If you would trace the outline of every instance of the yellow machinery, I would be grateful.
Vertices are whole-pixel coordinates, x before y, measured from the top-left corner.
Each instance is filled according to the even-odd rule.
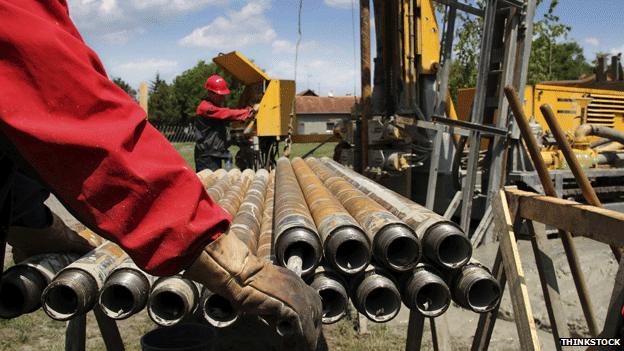
[[[246,123],[236,122],[232,124],[231,135],[233,142],[241,148],[236,157],[236,163],[239,168],[269,168],[275,160],[278,151],[279,141],[285,137],[288,133],[295,93],[295,82],[291,80],[279,80],[271,78],[238,51],[221,54],[212,60],[234,78],[244,84],[245,88],[239,100],[239,106],[259,105],[255,119]]]

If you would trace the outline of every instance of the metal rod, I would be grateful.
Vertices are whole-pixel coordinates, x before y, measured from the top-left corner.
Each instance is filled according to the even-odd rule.
[[[249,187],[243,200],[233,218],[232,223],[229,229],[229,233],[235,235],[248,247],[251,252],[255,254],[258,248],[258,237],[260,233],[260,228],[262,219],[261,217],[264,211],[264,205],[267,185],[269,178],[269,173],[264,169],[260,169],[256,174],[253,181]]]
[[[337,274],[331,270],[320,267],[315,273],[310,284],[311,287],[317,290],[321,298],[323,315],[322,316],[322,322],[325,324],[331,324],[337,322],[347,315],[348,293],[346,286],[346,282]]]
[[[109,276],[106,280],[100,292],[98,301],[101,311],[108,317],[115,320],[120,320],[128,318],[144,309],[147,303],[152,279],[148,276],[136,266],[132,259],[128,257],[125,261],[118,266]]]
[[[250,169],[246,169],[236,181],[232,183],[225,193],[222,198],[217,201],[217,204],[229,213],[232,217],[236,216],[241,203],[254,176],[254,171]]]
[[[368,166],[368,121],[371,111],[371,96],[372,92],[371,83],[371,67],[370,32],[370,0],[360,0],[360,37],[361,59],[361,121],[360,127],[361,141],[361,171],[365,171]]]
[[[224,196],[226,192],[234,182],[235,182],[240,178],[241,174],[240,170],[236,169],[233,169],[228,172],[226,176],[224,176],[219,179],[211,186],[207,188],[207,192],[210,197],[213,201],[217,202]]]
[[[204,287],[201,294],[199,306],[200,306],[204,319],[212,326],[218,328],[224,328],[233,324],[238,320],[239,314],[238,309],[232,305],[231,301],[215,293]]]
[[[554,185],[543,160],[536,140],[530,128],[528,121],[521,103],[514,88],[509,86],[505,88],[505,92],[514,116],[534,165],[541,181],[544,191],[547,196],[558,197]],[[581,304],[590,332],[595,337],[598,332],[591,302],[576,250],[571,234],[559,229],[559,235],[561,239]]]
[[[258,249],[256,253],[257,257],[263,258],[271,262],[275,262],[273,250],[273,226],[274,198],[275,176],[275,170],[270,173],[265,199],[263,215],[262,216],[262,220],[258,237]]]
[[[440,274],[434,267],[424,264],[420,264],[413,271],[406,273],[401,279],[401,285],[403,302],[411,309],[415,309],[421,314],[427,317],[437,317],[443,314],[447,310],[450,305],[451,299],[451,294],[447,285],[439,275]]]
[[[489,270],[479,263],[473,260],[458,271],[451,274],[449,279],[453,300],[461,306],[478,313],[483,313],[491,311],[497,307],[500,301],[502,292],[497,280],[492,275]]]
[[[383,323],[390,321],[397,315],[401,307],[401,296],[393,277],[383,269],[372,265],[370,265],[363,274],[356,276],[352,282],[352,290],[351,297],[356,309],[370,320],[374,322]]]
[[[195,283],[180,276],[173,276],[169,277],[164,277],[159,279],[155,282],[149,297],[147,310],[150,317],[155,323],[161,326],[171,326],[178,323],[192,314],[197,309],[199,297],[199,291],[198,287]]]

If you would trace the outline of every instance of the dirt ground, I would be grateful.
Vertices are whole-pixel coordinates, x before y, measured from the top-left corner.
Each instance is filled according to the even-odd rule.
[[[323,327],[328,349],[345,351],[358,350],[404,350],[409,311],[404,307],[398,317],[391,322],[383,325],[368,324],[369,334],[361,335],[354,330],[354,323],[348,319],[335,324]],[[34,313],[12,320],[0,320],[0,350],[64,350],[65,323],[51,320],[40,310]],[[599,327],[602,327],[615,277],[617,266],[607,245],[578,237],[575,241],[590,291]],[[571,336],[588,336],[588,332],[570,274],[560,240],[549,240],[544,250],[552,257],[559,283],[563,306]],[[554,350],[554,342],[550,333],[550,327],[529,242],[521,241],[519,246],[536,324],[539,329],[539,338],[544,350]],[[443,316],[452,336],[451,340],[452,350],[464,350],[469,348],[478,318],[477,314],[453,306]],[[509,295],[506,291],[501,304],[499,317],[492,338],[490,350],[520,350]],[[128,350],[140,350],[140,337],[156,327],[143,312],[119,323],[120,331]],[[93,315],[88,315],[87,350],[106,350]],[[474,251],[474,256],[490,268],[498,246],[492,244],[481,247]],[[68,225],[75,227],[81,225],[52,197],[47,204],[65,220]],[[428,323],[426,323],[422,350],[432,349]],[[8,254],[7,263],[12,259]]]

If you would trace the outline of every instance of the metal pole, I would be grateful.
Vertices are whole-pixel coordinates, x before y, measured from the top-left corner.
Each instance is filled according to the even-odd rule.
[[[368,119],[370,118],[371,100],[371,64],[370,41],[370,0],[360,0],[360,36],[361,58],[361,104],[362,108],[360,129],[361,133],[361,170],[364,171],[368,165]]]
[[[513,88],[509,86],[505,88],[505,93],[509,101],[513,114],[520,129],[527,148],[540,179],[546,195],[548,196],[557,197],[556,191],[540,152],[537,142],[531,130],[520,101],[516,92]],[[574,242],[570,233],[560,230],[559,233],[570,268],[588,326],[590,333],[594,336],[598,335],[598,330],[595,320],[592,306],[587,287],[585,283],[584,275],[581,269]]]
[[[540,108],[544,117],[560,148],[568,164],[568,165],[581,189],[584,198],[590,205],[598,207],[603,207],[589,180],[579,163],[561,127],[557,121],[553,111],[550,105],[544,103]],[[619,262],[621,258],[621,248],[610,246],[617,261]]]

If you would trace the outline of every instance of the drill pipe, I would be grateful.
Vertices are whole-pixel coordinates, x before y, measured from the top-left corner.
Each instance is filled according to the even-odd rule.
[[[127,257],[107,278],[99,294],[99,304],[103,312],[109,317],[116,320],[120,320],[125,319],[141,311],[146,306],[149,294],[152,277],[147,275],[139,269],[131,258]]]
[[[7,319],[14,318],[27,313],[33,312],[41,306],[41,296],[44,289],[52,280],[57,273],[65,267],[81,257],[76,254],[45,254],[31,257],[20,263],[7,269],[2,277],[0,284],[0,318]]]
[[[372,181],[364,176],[353,171],[328,158],[324,157],[322,160],[329,168],[384,207],[410,226],[421,240],[423,254],[432,262],[447,269],[457,269],[468,262],[472,254],[472,247],[470,242],[459,226],[434,212]]]
[[[394,278],[384,269],[371,264],[363,273],[354,277],[351,282],[351,297],[356,309],[370,320],[374,322],[383,323],[390,321],[397,315],[401,307],[401,296]]]
[[[77,254],[68,253],[66,254],[46,254],[34,256],[7,269],[0,281],[0,318],[13,318],[23,314],[33,312],[41,306],[41,295],[44,290],[58,272],[81,257]],[[77,233],[95,247],[99,246],[103,241],[103,239],[88,229]]]
[[[460,269],[449,274],[449,279],[453,300],[462,307],[466,308],[478,313],[483,313],[492,311],[499,304],[501,297],[501,292],[500,285],[487,268],[474,260],[472,260]]]
[[[252,179],[254,176],[254,170],[247,169],[242,173],[241,177],[234,182],[230,186],[225,193],[217,202],[217,204],[230,214],[233,217],[235,217],[240,205]]]
[[[274,199],[275,172],[273,170],[270,174],[264,204],[264,208],[258,241],[258,245],[257,256],[265,259],[271,262],[275,261],[272,253],[273,231],[273,221]]]
[[[222,328],[230,326],[238,319],[239,313],[237,309],[233,306],[229,300],[215,293],[204,287],[202,291],[199,304],[199,308],[201,309],[203,318],[212,326],[218,328]]]
[[[218,202],[225,194],[232,184],[238,180],[241,176],[241,171],[237,169],[233,169],[226,173],[228,174],[220,178],[211,186],[206,190],[208,194],[213,201]]]
[[[197,175],[205,189],[207,189],[215,184],[219,180],[226,176],[227,176],[228,172],[223,169],[219,169],[213,172],[213,171],[207,169],[197,173]]]
[[[150,318],[157,324],[161,326],[171,326],[176,324],[185,318],[193,314],[198,305],[199,295],[199,288],[197,284],[178,275],[177,276],[163,277],[156,280],[153,286],[149,296],[147,308]]]
[[[451,299],[451,294],[447,285],[439,275],[439,272],[433,267],[429,265],[420,263],[413,271],[405,273],[401,278],[401,286],[403,302],[411,309],[415,309],[424,316],[429,317],[437,317],[441,315],[448,309]]]
[[[370,255],[371,247],[370,238],[366,235],[357,222],[323,184],[306,163],[301,158],[297,157],[292,160],[292,166],[311,213],[322,239],[326,260],[338,271],[344,274],[356,274],[364,270],[370,261]]]
[[[373,255],[377,261],[386,267],[395,271],[407,271],[415,267],[421,257],[421,250],[420,241],[411,228],[401,221],[395,216],[363,193],[341,177],[337,176],[321,162],[314,158],[307,158],[306,162],[315,173],[348,211],[361,225],[373,242]]]
[[[258,237],[260,233],[261,217],[264,210],[265,195],[269,176],[268,171],[261,169],[256,173],[254,178],[246,193],[245,197],[233,219],[232,223],[229,229],[229,233],[237,236],[242,242],[246,244],[250,251],[255,254],[258,248]]]
[[[329,269],[325,270],[322,266],[314,274],[311,278],[309,285],[317,291],[321,298],[322,302],[322,323],[327,324],[331,324],[339,321],[346,315],[348,302],[348,294],[345,281],[337,274]]]
[[[124,261],[127,256],[117,245],[111,242],[106,242],[60,271],[51,283],[47,286],[42,295],[43,309],[54,320],[67,320],[79,314],[86,313],[95,306],[98,296],[98,292],[109,274]]]
[[[296,177],[289,160],[282,156],[277,162],[274,189],[275,193],[274,200],[274,249],[277,262],[282,266],[286,266],[294,248],[302,251],[302,274],[306,275],[312,273],[319,263],[322,257],[322,245],[315,225]]]

